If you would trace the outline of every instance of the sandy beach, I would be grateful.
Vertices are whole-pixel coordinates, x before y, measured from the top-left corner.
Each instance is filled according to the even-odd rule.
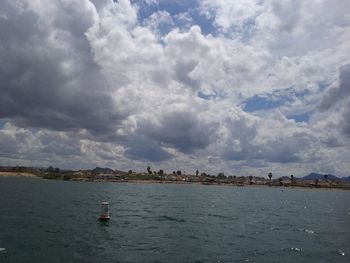
[[[0,177],[38,177],[35,175],[30,173],[20,172],[0,172]]]

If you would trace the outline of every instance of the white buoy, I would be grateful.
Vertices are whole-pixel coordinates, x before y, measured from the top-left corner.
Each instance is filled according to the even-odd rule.
[[[108,221],[110,220],[109,209],[109,203],[107,202],[102,202],[101,205],[101,214],[99,218],[100,221]]]

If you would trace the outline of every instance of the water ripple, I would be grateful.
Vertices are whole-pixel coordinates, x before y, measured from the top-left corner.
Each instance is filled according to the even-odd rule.
[[[53,257],[57,262],[193,262],[201,263],[218,262],[282,262],[286,263],[299,262],[349,262],[348,238],[350,234],[348,225],[349,219],[350,204],[343,201],[350,198],[350,191],[312,191],[296,189],[286,189],[283,194],[276,188],[253,188],[205,187],[194,185],[165,185],[77,183],[35,180],[0,180],[0,224],[1,228],[0,247],[7,247],[0,250],[0,262],[51,262]],[[100,213],[100,202],[103,200],[109,201],[112,218],[108,223],[104,224],[97,220]],[[333,207],[332,213],[323,212],[324,207]],[[15,190],[18,201],[13,200]]]
[[[182,223],[186,222],[186,220],[179,218],[172,217],[168,216],[158,216],[160,217],[156,217],[155,220],[158,221],[162,222],[163,221],[172,221]]]

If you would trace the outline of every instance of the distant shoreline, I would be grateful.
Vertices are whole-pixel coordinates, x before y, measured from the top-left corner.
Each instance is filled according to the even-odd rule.
[[[298,188],[305,189],[303,188],[314,189],[331,189],[350,190],[350,186],[328,186],[314,187],[307,185],[278,185],[270,184],[272,185],[266,184],[238,184],[216,183],[194,182],[171,181],[146,180],[138,180],[120,181],[98,180],[93,181],[83,180],[70,180],[72,181],[85,182],[114,183],[120,183],[143,184],[169,184],[188,185],[192,185],[215,186],[238,187],[248,187],[252,188],[257,187],[266,187],[286,189],[291,188]]]
[[[74,180],[70,180],[72,181],[89,182],[110,183],[120,183],[141,184],[168,184],[189,185],[193,185],[214,186],[239,187],[247,187],[252,188],[265,187],[278,188],[285,189],[292,188],[290,189],[296,188],[305,189],[303,188],[314,189],[325,189],[325,190],[329,189],[350,190],[350,186],[348,187],[337,187],[333,186],[327,187],[321,186],[323,187],[312,187],[305,185],[306,186],[300,185],[282,186],[278,185],[258,184],[242,184],[244,185],[237,184],[215,183],[193,182],[170,181],[145,180],[141,180],[119,181],[107,181],[109,180],[101,181],[92,181]]]
[[[344,184],[342,185],[322,184],[318,186],[297,182],[299,183],[279,185],[275,183],[266,183],[262,184],[252,183],[254,184],[246,183],[238,183],[216,182],[192,181],[166,180],[163,180],[145,179],[146,180],[138,179],[113,180],[109,179],[94,179],[82,177],[70,178],[69,180],[65,180],[62,178],[48,178],[44,177],[39,174],[38,175],[33,173],[27,172],[0,172],[0,177],[21,177],[38,178],[50,180],[75,181],[73,182],[89,182],[112,183],[123,183],[146,184],[167,184],[190,185],[200,185],[217,186],[240,187],[277,187],[282,189],[289,188],[299,188],[322,189],[333,189],[350,190],[350,185]]]

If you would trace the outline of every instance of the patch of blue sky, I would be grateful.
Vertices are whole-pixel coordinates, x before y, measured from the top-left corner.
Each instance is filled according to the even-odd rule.
[[[192,25],[198,25],[204,35],[211,34],[215,36],[217,31],[213,24],[213,18],[209,18],[204,15],[200,14],[198,7],[198,0],[189,0],[185,1],[171,0],[161,0],[157,3],[149,4],[145,4],[145,1],[139,0],[135,0],[131,2],[136,4],[140,7],[138,13],[138,18],[141,23],[154,13],[160,11],[165,11],[169,13],[172,17],[174,21],[175,25],[173,26],[183,29],[187,29],[189,23]],[[175,18],[177,14],[187,13],[191,19],[191,21],[185,21]],[[173,27],[168,26],[160,29],[160,33],[164,34],[168,33]]]
[[[295,120],[297,122],[308,122],[312,114],[314,109],[311,107],[302,108],[298,107],[293,109],[289,109],[285,112],[296,99],[303,101],[308,95],[312,95],[310,91],[306,89],[301,91],[296,91],[291,87],[284,90],[283,89],[277,90],[271,93],[265,94],[256,95],[246,100],[243,104],[243,110],[247,112],[255,112],[255,113],[273,110],[273,109],[278,108],[284,109],[285,114],[286,118]]]
[[[291,115],[289,115],[285,116],[289,119],[292,119],[296,121],[297,122],[308,122],[310,118],[311,114],[310,112],[306,112],[308,113],[297,114]]]
[[[198,92],[197,96],[202,99],[206,100],[210,100],[215,99],[216,96],[212,94],[206,94],[200,91],[201,92]]]
[[[164,35],[165,35],[171,31],[174,27],[174,25],[173,24],[165,23],[160,23],[158,26],[159,33],[163,36]]]
[[[0,117],[0,129],[2,129],[5,125],[7,121],[6,119],[1,119]]]
[[[201,28],[202,34],[206,35],[210,34],[214,36],[214,37],[218,35],[218,31],[217,30],[213,24],[214,18],[212,17],[209,18],[203,15],[199,14],[197,10],[196,11],[190,12],[190,15],[193,20],[193,25],[197,25]]]
[[[249,43],[249,41],[252,37],[254,35],[255,19],[256,18],[253,18],[246,20],[243,26],[242,32],[240,40],[244,43]]]
[[[271,109],[276,108],[285,104],[288,100],[284,97],[280,98],[272,98],[271,96],[255,95],[254,96],[245,101],[244,105],[243,110],[247,112],[252,112],[262,110],[267,110]]]
[[[307,96],[311,94],[310,90],[309,89],[297,90],[293,87],[288,87],[290,88],[282,89],[278,89],[271,93],[270,95],[276,96],[279,97],[288,97],[293,98],[291,97],[296,97],[302,100],[303,99]]]
[[[294,95],[300,99],[302,99],[311,94],[310,90],[306,89],[299,91],[294,91],[293,89],[293,93],[296,94]]]
[[[296,98],[302,101],[311,94],[310,90],[306,89],[297,91],[292,87],[290,87],[286,89],[280,89],[276,90],[271,93],[254,95],[253,97],[249,98],[245,101],[243,105],[244,105],[243,109],[248,112],[263,110],[267,110],[279,107],[293,102]]]

